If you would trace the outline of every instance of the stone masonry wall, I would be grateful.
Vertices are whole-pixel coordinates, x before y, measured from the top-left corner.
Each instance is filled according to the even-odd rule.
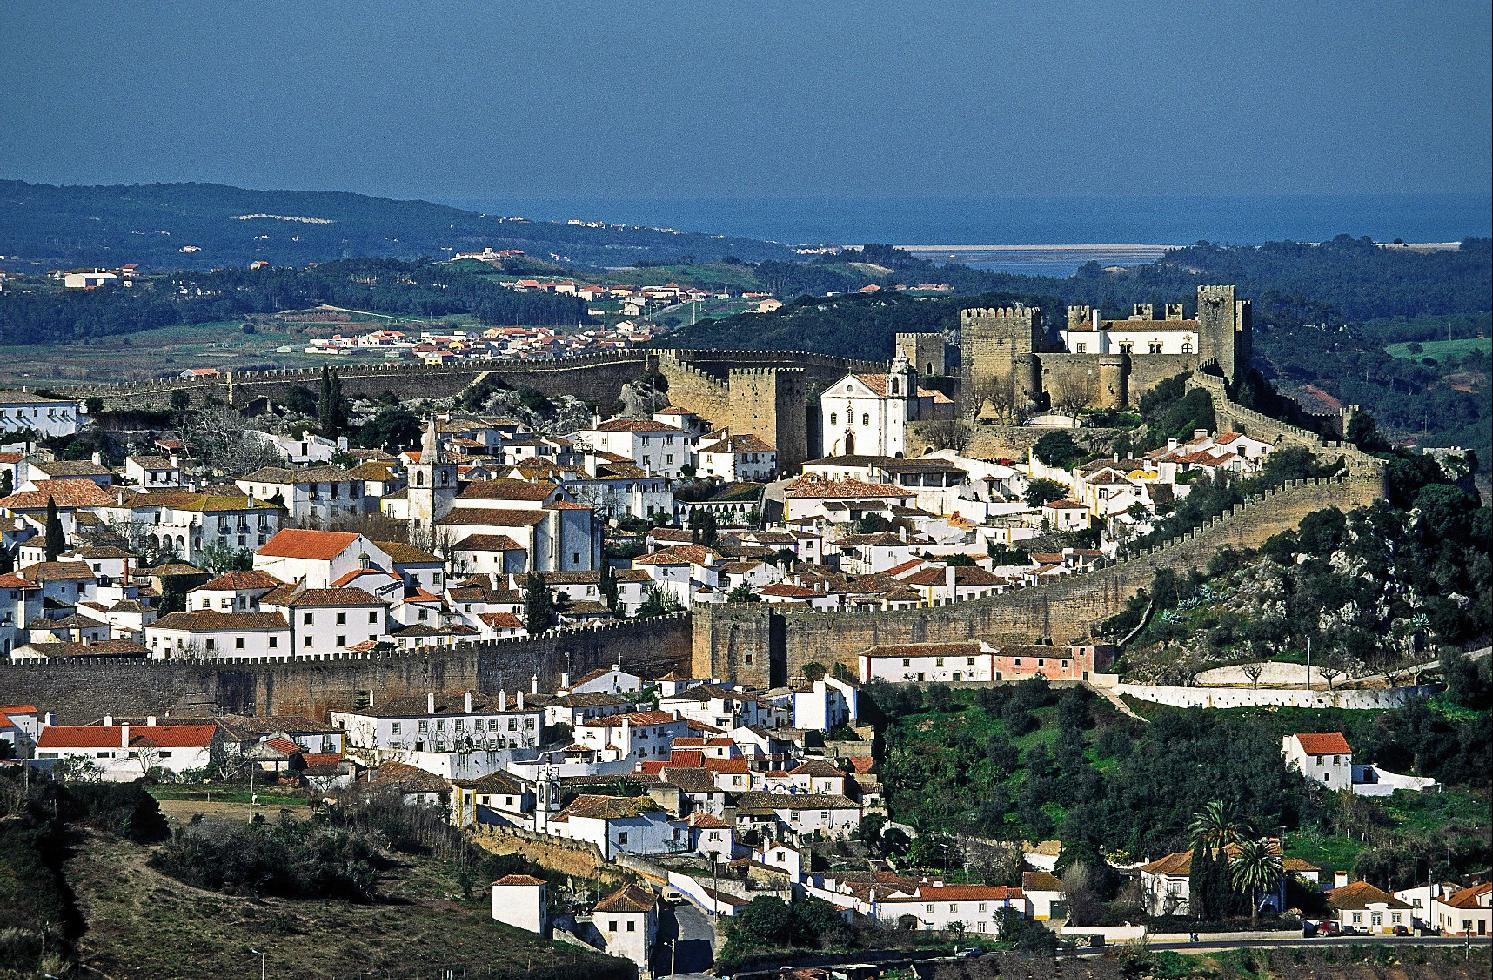
[[[1093,572],[985,598],[918,610],[816,613],[789,611],[757,604],[702,607],[694,611],[693,666],[696,675],[721,677],[754,684],[779,684],[811,662],[856,666],[856,655],[873,645],[984,639],[994,642],[1027,643],[1048,637],[1058,644],[1086,636],[1093,624],[1118,614],[1133,595],[1150,585],[1158,568],[1201,569],[1222,547],[1256,548],[1276,532],[1295,526],[1309,513],[1329,507],[1349,508],[1371,503],[1383,493],[1375,479],[1356,476],[1344,479],[1296,482],[1235,508],[1233,512],[1152,551]]]
[[[605,627],[555,630],[534,638],[471,643],[444,650],[372,656],[328,654],[324,659],[220,664],[209,661],[90,662],[81,660],[0,666],[0,703],[32,703],[57,713],[61,722],[86,722],[108,712],[118,715],[211,714],[218,710],[248,713],[301,713],[320,718],[333,706],[427,692],[529,690],[532,674],[539,673],[541,690],[552,690],[566,668],[574,674],[618,662],[649,677],[688,666],[691,636],[687,616],[677,616]]]

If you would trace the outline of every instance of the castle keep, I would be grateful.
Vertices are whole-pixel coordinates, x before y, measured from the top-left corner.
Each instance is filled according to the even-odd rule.
[[[1168,377],[1204,369],[1216,370],[1232,385],[1247,368],[1252,354],[1250,301],[1236,298],[1233,285],[1198,286],[1194,317],[1186,318],[1182,303],[1167,304],[1159,319],[1152,304],[1137,304],[1126,319],[1104,319],[1098,310],[1079,305],[1068,309],[1066,326],[1054,341],[1045,331],[1040,309],[1019,304],[1007,307],[961,310],[961,415],[998,420],[1046,410],[1074,411],[1086,408],[1124,408]]]

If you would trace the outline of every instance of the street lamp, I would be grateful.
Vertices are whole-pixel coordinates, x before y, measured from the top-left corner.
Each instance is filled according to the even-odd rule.
[[[260,965],[260,980],[265,980],[266,974],[265,960],[266,954],[252,947],[248,949],[250,953],[259,957]]]

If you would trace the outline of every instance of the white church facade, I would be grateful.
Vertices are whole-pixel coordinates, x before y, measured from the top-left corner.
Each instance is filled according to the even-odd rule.
[[[831,457],[859,455],[889,457],[905,455],[908,423],[919,419],[953,417],[954,403],[940,392],[919,388],[917,371],[899,353],[887,373],[849,373],[825,390],[820,397],[821,427],[824,454]]]

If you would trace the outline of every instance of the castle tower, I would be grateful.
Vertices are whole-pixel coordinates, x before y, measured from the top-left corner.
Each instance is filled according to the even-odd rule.
[[[1127,383],[1128,379],[1128,356],[1122,353],[1101,354],[1098,371],[1099,383],[1096,408],[1117,409],[1126,407],[1128,403]]]
[[[1033,390],[1040,391],[1031,376],[1036,358],[1026,359],[1040,348],[1041,318],[1039,309],[1019,304],[1010,307],[961,310],[961,412],[967,415],[977,414],[985,401],[990,401],[998,411],[1024,408]]]
[[[939,332],[898,332],[895,336],[895,350],[909,361],[920,375],[939,377],[946,375],[948,371],[946,345],[943,334]]]
[[[447,461],[440,447],[435,419],[431,417],[427,424],[418,461],[409,464],[407,495],[408,515],[411,522],[429,526],[449,511],[458,491],[457,467],[454,462]]]
[[[1250,301],[1236,299],[1234,285],[1199,285],[1197,296],[1197,309],[1199,344],[1199,361],[1201,365],[1215,363],[1231,386],[1247,371],[1252,355],[1252,314]]]

